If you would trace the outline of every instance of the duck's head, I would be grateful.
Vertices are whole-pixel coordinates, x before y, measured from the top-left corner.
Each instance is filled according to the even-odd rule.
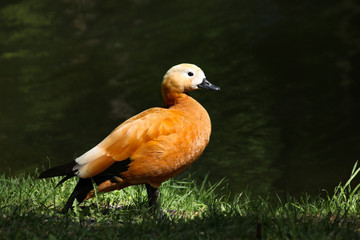
[[[164,76],[162,84],[162,91],[167,93],[171,92],[172,93],[182,93],[194,90],[201,88],[213,90],[220,90],[220,87],[214,85],[209,82],[206,78],[204,72],[200,68],[193,64],[186,64],[182,64],[176,65],[169,69]]]

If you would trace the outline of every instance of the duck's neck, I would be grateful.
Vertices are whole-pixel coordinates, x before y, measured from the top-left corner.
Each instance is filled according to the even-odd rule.
[[[184,93],[175,92],[167,91],[163,91],[163,97],[166,107],[173,109],[181,110],[185,115],[188,115],[194,118],[197,118],[202,119],[207,122],[210,122],[210,120],[207,112],[200,103],[199,103],[194,99],[188,95]]]
[[[174,91],[172,90],[174,89],[170,89],[164,86],[162,86],[162,95],[165,106],[169,108],[182,102],[188,97],[185,93]]]

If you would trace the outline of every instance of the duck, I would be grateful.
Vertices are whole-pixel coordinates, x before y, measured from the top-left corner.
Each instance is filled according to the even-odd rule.
[[[128,119],[117,127],[100,143],[74,160],[69,163],[46,170],[39,175],[39,179],[63,176],[57,187],[70,178],[77,177],[78,181],[72,193],[61,211],[65,213],[72,209],[75,198],[79,204],[95,196],[94,181],[96,185],[96,191],[104,193],[122,189],[126,187],[141,184],[146,186],[149,207],[155,211],[158,207],[158,201],[160,194],[159,187],[165,181],[181,173],[200,157],[209,142],[211,131],[211,123],[209,115],[205,108],[187,93],[199,89],[219,91],[220,87],[214,85],[208,81],[203,71],[195,64],[183,63],[171,67],[164,76],[161,86],[162,96],[165,106],[150,108]]]

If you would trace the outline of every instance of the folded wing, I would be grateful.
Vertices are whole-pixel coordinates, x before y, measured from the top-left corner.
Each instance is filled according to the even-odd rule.
[[[112,165],[116,161],[122,161],[128,159],[135,151],[148,142],[152,140],[162,138],[160,137],[173,134],[180,131],[187,120],[182,114],[177,111],[161,108],[152,108],[141,113],[129,119],[116,128],[112,133],[96,146],[76,159],[77,166],[75,165],[74,169],[79,177],[84,178],[92,177],[102,172]]]

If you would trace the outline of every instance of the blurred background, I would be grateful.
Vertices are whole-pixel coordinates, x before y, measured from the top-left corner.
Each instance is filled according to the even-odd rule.
[[[185,174],[192,173],[201,179],[207,172],[212,182],[226,177],[232,192],[239,192],[247,188],[257,192],[271,191],[297,193],[302,192],[317,194],[323,189],[331,190],[341,181],[346,181],[354,164],[360,156],[360,4],[352,0],[300,1],[296,3],[282,0],[210,0],[206,1],[110,0],[62,0],[58,1],[38,0],[1,0],[0,8],[0,171],[12,177],[22,173],[34,173],[36,168],[53,166],[69,162],[97,144],[119,124],[136,113],[154,106],[163,106],[160,90],[163,75],[173,65],[184,62],[194,63],[203,69],[209,81],[222,88],[222,92],[198,91],[191,93],[208,111],[212,119],[213,129],[210,143],[203,155]]]

